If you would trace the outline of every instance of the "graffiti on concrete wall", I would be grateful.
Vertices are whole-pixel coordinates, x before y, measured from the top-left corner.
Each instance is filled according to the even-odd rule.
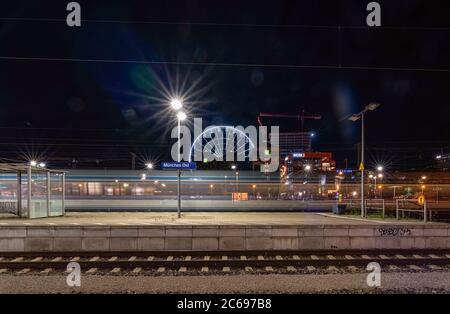
[[[378,230],[380,236],[409,236],[411,235],[411,231],[409,228],[401,227],[380,227]]]

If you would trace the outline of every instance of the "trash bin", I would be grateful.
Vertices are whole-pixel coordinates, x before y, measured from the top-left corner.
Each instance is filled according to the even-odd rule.
[[[346,206],[346,204],[333,204],[333,208],[332,210],[334,214],[341,215],[345,214]]]

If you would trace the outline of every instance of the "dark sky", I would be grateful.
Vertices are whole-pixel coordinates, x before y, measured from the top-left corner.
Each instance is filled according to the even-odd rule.
[[[369,160],[391,163],[393,167],[425,167],[433,155],[450,149],[450,6],[444,1],[426,1],[412,0],[378,1],[382,7],[382,28],[370,29],[366,26],[366,1],[327,1],[323,0],[297,1],[91,1],[81,1],[83,23],[81,28],[68,28],[65,23],[67,1],[29,1],[2,1],[0,8],[0,156],[11,157],[46,154],[52,160],[128,158],[128,149],[136,152],[139,158],[156,155],[162,158],[169,139],[168,128],[172,119],[161,114],[163,100],[160,84],[169,88],[169,82],[186,81],[186,89],[193,86],[188,103],[192,116],[202,117],[209,122],[230,125],[255,125],[258,112],[296,113],[301,109],[324,116],[321,121],[306,122],[307,130],[315,130],[314,149],[333,151],[340,166],[347,157],[352,164],[356,156],[354,145],[359,141],[359,125],[341,120],[373,100],[383,105],[367,117],[367,140]],[[283,131],[298,131],[296,120],[264,120],[268,124],[280,125]],[[98,62],[94,60],[125,60],[130,62]],[[144,64],[147,60],[170,64]],[[4,57],[20,57],[15,61]]]

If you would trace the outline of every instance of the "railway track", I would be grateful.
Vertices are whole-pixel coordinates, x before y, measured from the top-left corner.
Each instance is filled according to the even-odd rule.
[[[149,271],[159,273],[173,270],[178,272],[199,271],[203,272],[218,271],[229,272],[239,270],[251,271],[258,270],[279,272],[281,270],[291,272],[306,270],[311,271],[322,268],[334,269],[343,268],[351,269],[364,268],[371,262],[376,262],[392,269],[404,267],[414,270],[450,270],[450,251],[435,250],[429,251],[417,250],[383,250],[381,251],[265,251],[240,251],[220,252],[216,251],[206,252],[184,251],[162,252],[127,252],[51,253],[47,254],[39,253],[0,253],[0,274],[11,272],[23,274],[35,271],[47,273],[54,271],[66,271],[68,263],[75,262],[79,264],[82,271],[89,273],[116,273],[127,271],[138,273]]]

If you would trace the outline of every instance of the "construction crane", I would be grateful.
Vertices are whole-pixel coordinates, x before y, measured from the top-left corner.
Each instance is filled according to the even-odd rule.
[[[303,134],[304,130],[304,123],[305,119],[319,120],[322,119],[322,115],[309,115],[305,114],[305,110],[303,110],[298,114],[290,114],[270,113],[259,113],[257,120],[260,126],[262,126],[261,118],[263,117],[282,118],[295,118],[299,120],[300,122],[300,130]]]

